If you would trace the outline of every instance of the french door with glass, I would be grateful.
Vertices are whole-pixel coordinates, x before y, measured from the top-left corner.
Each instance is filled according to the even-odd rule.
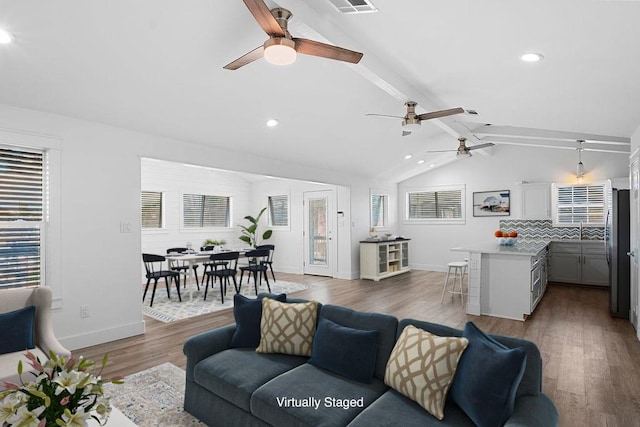
[[[331,201],[332,191],[314,191],[304,193],[304,265],[303,270],[305,274],[328,276],[333,276],[334,272],[332,258],[334,248],[333,243],[333,230]]]

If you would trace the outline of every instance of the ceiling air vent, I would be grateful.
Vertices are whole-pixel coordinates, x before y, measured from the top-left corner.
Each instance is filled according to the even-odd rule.
[[[347,14],[360,13],[369,13],[378,11],[369,0],[328,0],[339,12]]]

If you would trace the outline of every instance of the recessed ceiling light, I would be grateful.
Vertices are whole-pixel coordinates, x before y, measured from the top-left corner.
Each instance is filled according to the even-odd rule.
[[[527,62],[537,62],[543,59],[544,58],[542,54],[536,53],[526,53],[521,56],[521,60]]]
[[[4,29],[0,29],[0,44],[9,44],[13,42],[15,38],[12,34],[5,30]]]
[[[278,125],[279,123],[279,121],[275,119],[269,119],[268,121],[267,119],[266,125],[269,127],[274,127]]]
[[[412,155],[410,154],[406,154],[408,155],[405,155],[404,159],[407,160],[412,158]]]
[[[430,168],[432,168],[436,166],[436,164],[434,163],[432,163],[427,166]]]
[[[425,163],[425,160],[419,160],[417,163],[420,165],[421,164]]]

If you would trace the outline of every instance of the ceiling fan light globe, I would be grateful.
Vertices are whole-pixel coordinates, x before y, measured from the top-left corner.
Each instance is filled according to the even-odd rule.
[[[289,65],[295,62],[298,53],[295,50],[295,41],[282,37],[274,37],[266,41],[264,45],[264,59],[268,62],[275,65]]]
[[[421,125],[420,120],[413,118],[408,118],[410,119],[405,119],[402,121],[402,125],[404,129],[411,132],[420,129]]]

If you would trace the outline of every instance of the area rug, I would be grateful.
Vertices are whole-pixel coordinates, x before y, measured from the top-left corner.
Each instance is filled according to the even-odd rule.
[[[204,302],[204,286],[200,286],[199,292],[194,284],[187,285],[195,287],[191,299],[189,295],[189,288],[181,289],[182,302],[179,301],[174,284],[171,289],[171,297],[169,301],[164,283],[159,283],[154,300],[153,307],[149,307],[151,290],[147,293],[147,297],[143,304],[143,314],[162,322],[167,323],[199,315],[213,312],[233,307],[233,296],[235,292],[232,284],[228,289],[222,305],[220,297],[220,288],[218,284],[214,288],[210,288],[207,294],[207,300]],[[303,284],[279,280],[275,282],[270,281],[271,292],[277,294],[284,293],[288,294],[298,291],[314,287],[314,284]],[[244,282],[240,293],[248,297],[255,297],[254,285]],[[267,292],[267,288],[264,282],[257,292]]]
[[[125,377],[125,383],[121,385],[105,384],[105,394],[110,397],[111,405],[119,409],[128,418],[140,427],[197,426],[205,425],[188,413],[184,412],[183,405],[185,382],[185,371],[168,362],[161,365]]]

